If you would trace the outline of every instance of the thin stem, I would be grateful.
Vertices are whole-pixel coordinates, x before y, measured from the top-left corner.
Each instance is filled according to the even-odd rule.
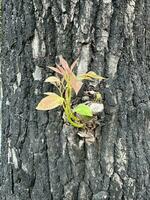
[[[79,128],[83,128],[85,126],[83,124],[77,123],[73,121],[72,120],[69,113],[68,114],[68,109],[67,111],[66,107],[64,107],[64,110],[67,117],[69,123],[73,126]]]
[[[63,95],[61,89],[62,88],[60,88],[56,85],[55,85],[58,90],[61,97],[63,97]]]
[[[71,88],[68,82],[66,86],[65,98],[64,105],[63,105],[65,113],[67,117],[69,123],[73,126],[78,128],[82,128],[85,126],[78,121],[80,121],[73,113],[71,107]]]
[[[71,88],[69,84],[67,85],[66,94],[66,106],[68,110],[69,114],[70,112],[70,116],[73,120],[77,121],[81,121],[73,114],[71,107]]]

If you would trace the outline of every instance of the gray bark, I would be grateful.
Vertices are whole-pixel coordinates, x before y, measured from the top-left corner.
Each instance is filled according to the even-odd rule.
[[[5,200],[105,200],[150,200],[150,78],[150,4],[149,0],[81,0],[52,0],[25,0],[3,0],[3,10],[2,83],[3,92],[2,113],[2,166],[0,172],[0,199]],[[42,97],[42,93],[54,89],[42,81],[52,73],[46,66],[54,65],[56,56],[62,54],[70,63],[80,55],[80,61],[77,72],[92,70],[108,78],[101,86],[101,90],[104,100],[105,109],[100,119],[100,125],[95,131],[96,140],[94,144],[88,145],[76,134],[77,130],[63,123],[62,112],[58,109],[48,112],[41,112],[34,109]]]
[[[1,50],[2,36],[2,15],[1,10],[2,12],[1,7],[1,0],[0,3],[0,168],[1,166],[1,139],[2,131],[1,133],[2,127],[1,129],[2,123],[2,114],[1,109],[2,111],[1,107],[2,103],[2,88],[1,73]]]

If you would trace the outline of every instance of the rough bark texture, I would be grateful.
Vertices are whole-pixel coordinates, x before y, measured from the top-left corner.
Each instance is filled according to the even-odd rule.
[[[2,75],[3,91],[2,114],[2,167],[0,171],[0,199],[5,200],[107,200],[150,200],[150,80],[150,0],[144,0],[43,0],[3,0],[3,50]],[[104,97],[105,110],[100,120],[101,124],[95,132],[97,140],[94,144],[88,145],[76,134],[76,130],[63,123],[62,112],[58,109],[51,112],[40,112],[35,110],[36,105],[42,97],[42,93],[51,89],[43,80],[52,72],[45,66],[55,64],[56,56],[62,54],[70,63],[80,55],[80,61],[77,72],[85,71],[91,69],[108,78],[101,90]]]
[[[0,169],[1,167],[1,136],[2,132],[1,134],[2,128],[1,129],[2,123],[2,114],[1,110],[2,100],[2,87],[1,72],[1,58],[2,58],[1,54],[1,50],[2,36],[2,20],[1,5],[1,0],[0,1]]]

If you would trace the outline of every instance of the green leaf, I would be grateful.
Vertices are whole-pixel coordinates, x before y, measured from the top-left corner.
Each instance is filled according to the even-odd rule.
[[[75,112],[79,114],[79,115],[92,117],[93,115],[91,110],[90,107],[84,104],[80,104],[76,106],[73,110]]]

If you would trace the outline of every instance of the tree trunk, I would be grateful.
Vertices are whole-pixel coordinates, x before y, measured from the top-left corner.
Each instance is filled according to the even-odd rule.
[[[5,200],[107,200],[150,200],[150,80],[150,4],[149,0],[81,0],[24,0],[3,0],[3,25],[2,66],[2,87],[3,91],[2,112],[2,166],[0,172],[0,199]],[[46,66],[55,64],[56,57],[61,54],[70,63],[80,56],[80,60],[77,71],[82,72],[92,70],[108,78],[101,87],[105,109],[100,118],[100,125],[95,131],[96,142],[90,145],[86,144],[76,133],[78,130],[67,125],[63,121],[60,109],[48,112],[37,111],[35,107],[42,97],[43,92],[49,91],[54,88],[43,82],[51,72]]]

